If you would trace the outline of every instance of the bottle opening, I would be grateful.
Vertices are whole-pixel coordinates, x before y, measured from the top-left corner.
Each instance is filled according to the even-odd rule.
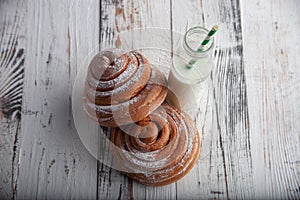
[[[208,56],[212,49],[213,48],[214,38],[211,39],[209,43],[205,45],[203,50],[202,51],[198,51],[198,49],[205,38],[209,32],[207,29],[199,26],[198,26],[190,28],[184,35],[184,40],[183,45],[186,51],[193,57],[203,57]]]

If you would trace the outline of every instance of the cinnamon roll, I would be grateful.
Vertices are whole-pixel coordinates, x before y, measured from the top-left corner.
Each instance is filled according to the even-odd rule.
[[[198,131],[194,122],[187,114],[168,104],[164,102],[164,104],[147,117],[135,124],[131,124],[124,127],[113,128],[110,135],[111,141],[114,147],[112,152],[115,161],[119,168],[127,174],[132,179],[146,185],[162,186],[177,181],[188,173],[197,161],[200,153],[200,140]]]
[[[110,51],[103,51],[96,55],[92,60],[89,66],[85,85],[84,96],[84,107],[90,117],[98,121],[102,125],[112,127],[120,126],[138,121],[143,119],[159,106],[161,105],[165,98],[167,93],[166,80],[164,76],[156,67],[152,66],[146,58],[138,52],[132,51],[118,56],[114,53]]]

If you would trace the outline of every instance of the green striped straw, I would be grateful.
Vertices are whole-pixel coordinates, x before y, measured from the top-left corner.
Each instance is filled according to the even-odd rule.
[[[205,46],[210,42],[213,35],[217,32],[218,28],[217,24],[216,26],[215,24],[212,29],[211,29],[206,37],[202,42],[200,46],[198,47],[197,51],[200,52],[204,51]],[[193,59],[191,60],[190,60],[187,66],[188,68],[192,68],[192,64],[193,65],[196,63],[197,59]]]

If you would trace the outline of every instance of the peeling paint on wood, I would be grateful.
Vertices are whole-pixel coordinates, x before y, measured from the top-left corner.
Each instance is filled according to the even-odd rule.
[[[0,84],[0,165],[0,198],[7,199],[15,198],[17,193],[17,182],[19,174],[19,155],[21,139],[21,132],[20,128],[21,124],[22,102],[24,78],[24,68],[25,54],[24,37],[25,23],[24,19],[26,11],[24,7],[25,2],[12,1],[8,2],[2,1],[0,3],[1,10],[0,15]]]
[[[73,123],[70,98],[73,84],[77,71],[84,59],[98,43],[98,22],[93,20],[98,17],[96,12],[87,17],[86,13],[100,6],[98,1],[62,1],[27,1],[25,7],[27,11],[25,19],[27,27],[25,34],[27,52],[25,62],[25,76],[22,121],[22,134],[21,155],[19,163],[19,177],[17,183],[16,197],[20,199],[42,199],[81,198],[96,199],[96,179],[97,175],[96,166],[96,160],[86,151],[78,137]]]
[[[300,183],[300,144],[299,146],[300,128],[299,120],[300,114],[300,109],[298,101],[300,97],[300,81],[299,56],[300,48],[299,44],[300,18],[299,10],[300,6],[299,1],[293,0],[283,2],[277,1],[253,1],[250,3],[242,2],[241,9],[244,17],[242,25],[243,34],[245,69],[247,88],[249,111],[250,134],[253,170],[253,175],[255,182],[255,197],[272,199],[276,198],[283,199],[300,199],[299,187]]]
[[[300,198],[300,152],[300,122],[300,112],[298,104],[300,85],[299,55],[300,49],[299,36],[300,18],[299,14],[300,4],[298,0],[278,1],[214,0],[210,1],[194,0],[182,1],[168,0],[156,1],[122,0],[38,1],[0,1],[0,159],[8,162],[0,162],[0,199],[23,198],[50,199],[54,198],[83,199],[177,199],[269,198],[294,199]],[[147,187],[134,182],[121,173],[101,164],[91,157],[82,145],[76,133],[72,118],[70,94],[77,71],[86,56],[100,44],[100,49],[123,45],[120,35],[122,31],[131,31],[137,28],[156,27],[184,33],[190,26],[199,25],[209,28],[215,24],[219,24],[219,30],[215,37],[215,67],[211,75],[207,96],[202,101],[203,107],[195,112],[195,119],[201,133],[201,156],[195,168],[184,178],[176,183],[163,187]],[[139,46],[144,41],[133,41],[132,46]],[[170,46],[170,51],[174,44],[172,39]],[[169,37],[174,39],[171,31]]]

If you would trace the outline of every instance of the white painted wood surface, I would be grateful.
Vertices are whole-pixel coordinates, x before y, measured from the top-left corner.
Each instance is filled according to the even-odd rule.
[[[0,1],[0,199],[153,199],[248,198],[300,198],[300,107],[298,102],[300,91],[300,70],[298,66],[300,51],[300,40],[298,35],[300,31],[300,2],[296,0],[281,1],[277,0],[256,1],[237,0],[183,1],[171,0],[155,1],[123,0],[119,1],[89,0],[73,1],[45,0],[25,1]],[[202,100],[203,108],[198,111],[195,119],[201,132],[201,156],[195,168],[184,178],[176,183],[162,187],[148,187],[135,183],[119,172],[96,161],[86,150],[77,136],[71,113],[71,98],[72,86],[79,68],[86,55],[100,44],[100,48],[123,45],[118,38],[122,31],[131,31],[137,28],[161,28],[170,30],[168,37],[172,37],[172,31],[183,32],[193,25],[200,25],[209,28],[215,24],[219,24],[219,30],[216,36],[215,59],[215,66],[209,81],[208,97]],[[139,45],[144,41],[133,41],[132,46]],[[171,52],[175,41],[171,41],[168,47]],[[167,52],[166,57],[172,57]]]
[[[288,1],[253,1],[250,3],[243,2],[241,7],[243,13],[243,27],[244,33],[243,37],[244,49],[245,73],[246,75],[249,120],[250,126],[250,135],[252,159],[253,179],[256,181],[254,187],[258,197],[300,199],[300,125],[298,121],[300,114],[299,97],[300,99],[300,81],[299,77],[300,73],[299,63],[300,47],[300,39],[298,33],[300,30],[300,2],[296,0],[290,0]]]
[[[21,133],[20,129],[21,125],[21,110],[24,79],[25,39],[25,22],[26,11],[24,2],[0,2],[1,11],[0,14],[0,28],[1,32],[0,41],[0,198],[9,199],[16,197],[17,184],[17,180],[19,172],[19,164],[20,154],[19,156]]]

